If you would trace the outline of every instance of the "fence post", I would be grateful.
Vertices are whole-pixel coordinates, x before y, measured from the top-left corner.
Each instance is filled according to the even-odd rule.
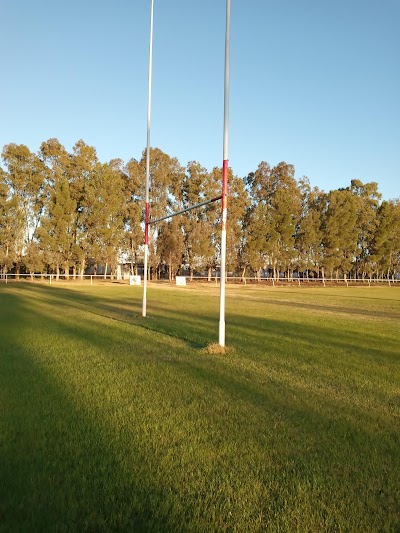
[[[52,283],[52,274],[50,274],[49,280],[50,286]]]
[[[7,285],[8,282],[8,275],[6,272],[5,279]]]
[[[91,275],[90,277],[91,281],[91,285],[93,285],[93,276]]]

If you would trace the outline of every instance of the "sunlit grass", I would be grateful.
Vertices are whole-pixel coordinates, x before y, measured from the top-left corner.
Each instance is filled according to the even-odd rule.
[[[397,531],[400,527],[400,426],[400,290],[395,288],[290,288],[228,287],[226,332],[228,348],[223,354],[211,348],[218,338],[218,289],[207,285],[178,288],[149,285],[148,319],[141,318],[141,289],[117,284],[101,286],[39,285],[23,283],[0,286],[0,462],[0,530],[10,531],[122,531]]]

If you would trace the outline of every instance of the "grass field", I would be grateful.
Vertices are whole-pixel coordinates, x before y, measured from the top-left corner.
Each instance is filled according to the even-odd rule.
[[[151,285],[148,292],[148,319],[141,318],[141,289],[119,284],[98,286],[15,283],[0,285],[0,531],[239,531],[323,532],[328,531],[400,531],[400,288],[290,288],[227,287],[227,354],[211,354],[205,347],[218,339],[218,288],[203,285],[179,288]]]

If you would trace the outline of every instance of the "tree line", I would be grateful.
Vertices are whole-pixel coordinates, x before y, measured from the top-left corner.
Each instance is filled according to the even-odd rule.
[[[37,153],[31,152],[27,146],[12,143],[3,146],[0,173],[0,267],[2,275],[8,272],[53,273],[58,277],[82,276],[88,266],[102,266],[114,276],[118,262],[127,262],[133,275],[143,263],[143,237],[146,155],[144,151],[140,160],[132,159],[125,163],[119,158],[105,163],[99,161],[95,148],[81,140],[77,141],[70,152],[54,137],[42,143]],[[296,181],[294,165],[282,162],[273,167],[262,161],[256,169],[245,177],[237,177],[229,168],[229,185],[227,243],[227,270],[238,275],[260,277],[266,273],[273,277],[299,275],[309,277],[393,277],[400,271],[400,200],[382,200],[376,182],[363,183],[355,178],[348,187],[325,192],[311,185],[306,176]],[[207,272],[209,278],[219,264],[220,204],[216,202],[150,226],[149,265],[153,279],[165,273],[171,279],[185,267],[192,276],[195,271]],[[194,160],[183,167],[178,160],[153,147],[150,159],[150,218],[155,219],[219,195],[221,190],[221,168],[216,167],[209,171]]]

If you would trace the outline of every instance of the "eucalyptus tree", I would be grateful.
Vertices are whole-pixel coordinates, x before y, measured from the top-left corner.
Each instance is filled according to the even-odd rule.
[[[27,245],[32,240],[36,230],[39,226],[43,211],[44,167],[39,157],[31,152],[27,146],[12,143],[4,146],[2,153],[2,159],[6,169],[3,180],[8,189],[9,194],[12,199],[10,206],[18,220],[18,232],[14,229],[15,239],[12,247],[14,251],[14,260],[16,267],[16,273],[19,273],[20,265]]]
[[[75,276],[76,268],[78,268],[80,277],[83,277],[85,268],[90,254],[89,239],[87,233],[87,220],[86,197],[87,191],[99,163],[95,148],[86,144],[83,140],[78,140],[73,147],[73,150],[69,157],[70,162],[68,172],[71,198],[75,201],[76,206],[73,218],[73,227],[74,249],[73,257],[74,261],[73,267]]]
[[[270,197],[272,188],[271,181],[271,169],[270,165],[266,162],[262,160],[258,166],[256,171],[249,173],[245,180],[250,196],[252,203],[257,203],[262,202],[266,205],[268,205],[268,201]]]
[[[41,144],[39,153],[45,166],[44,203],[44,210],[45,216],[37,232],[40,245],[45,252],[48,264],[56,273],[56,278],[58,280],[62,269],[66,278],[69,278],[70,267],[74,265],[75,225],[75,219],[77,204],[71,193],[70,183],[71,161],[70,155],[61,143],[54,137]]]
[[[189,267],[190,275],[192,279],[195,268],[211,268],[214,262],[215,256],[215,244],[213,241],[213,233],[214,229],[213,222],[215,219],[215,209],[209,205],[186,212],[182,219],[182,226],[184,237],[184,261]],[[217,196],[217,184],[212,179],[212,175],[196,161],[192,161],[187,164],[185,175],[183,179],[181,193],[179,197],[182,203],[182,208],[187,208]]]
[[[332,279],[334,275],[335,270],[337,275],[341,270],[345,279],[352,267],[353,263],[359,252],[357,225],[357,213],[358,201],[348,189],[331,190],[325,197],[325,206],[322,215],[322,230],[323,234],[322,238],[323,250],[322,271],[324,276],[326,271],[328,271]]]
[[[239,254],[239,259],[238,263],[241,270],[241,275],[244,280],[248,268],[257,273],[257,279],[260,280],[262,269],[266,266],[267,256],[267,237],[269,233],[269,224],[270,222],[266,205],[263,202],[255,203],[248,207],[244,219],[243,226],[242,243]]]
[[[68,178],[64,175],[60,174],[49,188],[48,197],[46,203],[46,215],[37,231],[38,240],[41,248],[45,253],[47,263],[56,272],[56,281],[60,276],[62,268],[65,276],[68,280],[69,274],[69,269],[72,263],[74,250],[74,216],[76,208],[76,203],[71,197]]]
[[[24,259],[24,264],[27,272],[29,272],[32,280],[35,273],[39,273],[43,274],[46,266],[46,260],[44,252],[36,241],[30,241],[26,248]]]
[[[129,256],[131,274],[137,274],[138,258],[143,241],[144,234],[142,225],[144,221],[142,207],[144,202],[145,192],[144,188],[145,184],[143,177],[143,170],[139,162],[132,158],[125,166],[123,176],[123,187],[125,203],[125,223],[124,250]]]
[[[41,144],[39,151],[39,155],[45,167],[45,184],[51,188],[55,186],[58,180],[62,178],[69,178],[69,173],[71,162],[69,153],[57,138],[51,138]]]
[[[153,220],[165,216],[168,210],[175,211],[177,206],[179,206],[179,193],[181,189],[184,173],[184,169],[180,164],[176,157],[171,157],[158,148],[152,148],[150,151],[150,215]],[[149,268],[157,275],[158,269],[160,262],[160,256],[157,250],[157,226],[152,224],[149,233]],[[146,152],[144,149],[139,165],[143,184],[146,172]]]
[[[181,217],[177,216],[162,224],[159,229],[157,237],[157,251],[159,255],[161,263],[166,265],[168,271],[168,275],[170,282],[174,279],[182,264],[184,249],[184,238]]]
[[[299,186],[301,194],[302,204],[301,214],[298,220],[295,239],[295,247],[297,254],[297,268],[299,272],[305,271],[308,279],[310,271],[319,272],[322,255],[321,207],[321,201],[323,194],[317,187],[311,188],[308,178],[304,177],[299,180]]]
[[[295,234],[301,212],[301,192],[295,178],[295,169],[293,165],[282,162],[271,169],[272,189],[271,202],[273,226],[271,233],[271,239],[274,244],[273,249],[274,256],[273,260],[277,268],[276,270],[289,273],[293,268],[296,255],[294,244],[295,244]]]
[[[86,188],[85,203],[86,214],[85,219],[90,250],[93,256],[105,266],[104,274],[106,277],[108,265],[111,269],[111,277],[115,275],[120,253],[124,240],[124,222],[126,213],[125,208],[124,185],[122,169],[122,161],[113,159],[110,163],[98,164]]]
[[[218,267],[221,237],[221,202],[217,201],[208,204],[199,212],[200,216],[198,219],[198,223],[195,231],[197,235],[196,246],[196,250],[197,256],[195,257],[197,266],[207,271],[208,281],[211,281],[212,271]],[[221,195],[222,179],[222,172],[219,167],[215,167],[205,175],[204,196],[207,199],[215,198]],[[229,228],[227,234],[227,258],[229,247],[228,242]],[[228,198],[228,219],[229,217],[229,205],[230,203]],[[230,170],[228,176],[228,182],[231,178]],[[230,223],[228,220],[228,229]]]
[[[229,169],[229,185],[228,208],[227,239],[226,262],[227,270],[234,271],[237,269],[240,259],[243,242],[243,227],[250,201],[243,179],[233,174],[231,169]]]
[[[253,224],[263,224],[266,236],[265,253],[268,263],[273,272],[274,277],[278,277],[280,271],[288,272],[292,268],[296,254],[294,246],[296,228],[301,211],[301,193],[294,176],[295,172],[294,166],[283,162],[271,168],[267,162],[261,162],[256,171],[248,175],[246,181],[253,207],[260,203],[265,207],[263,220],[253,219]]]
[[[152,148],[150,151],[150,210],[152,219],[159,218],[167,214],[167,207],[173,208],[180,188],[183,180],[184,170],[176,157],[171,157],[158,148]],[[146,151],[143,151],[142,157],[139,163],[141,170],[141,174],[144,182],[146,167]]]
[[[4,170],[0,167],[0,275],[3,276],[7,272],[8,268],[12,263],[11,259],[9,257],[9,220],[8,215],[9,211],[8,206],[8,187],[4,182],[5,174]]]
[[[0,264],[1,274],[5,275],[12,266],[14,262],[21,259],[22,250],[24,245],[25,225],[23,214],[19,208],[18,200],[16,196],[11,196],[6,180],[6,174],[0,167]]]
[[[376,232],[373,240],[372,247],[373,252],[372,256],[375,264],[375,275],[379,277],[394,275],[399,272],[400,268],[400,199],[382,202],[378,209],[377,217],[378,221]]]
[[[268,265],[270,251],[269,247],[272,221],[269,201],[270,195],[271,166],[266,162],[262,161],[255,172],[249,173],[245,180],[246,187],[249,197],[249,204],[244,218],[243,231],[243,239],[239,262],[242,269],[242,276],[244,276],[247,268],[250,267],[253,271],[257,273],[257,278],[260,279],[262,269]]]
[[[359,251],[355,260],[355,271],[357,276],[360,275],[363,280],[366,274],[371,274],[373,267],[371,263],[371,249],[374,236],[375,236],[378,224],[378,209],[381,198],[381,194],[378,191],[378,184],[374,182],[364,184],[359,180],[352,180],[349,189],[357,201],[357,242]]]

